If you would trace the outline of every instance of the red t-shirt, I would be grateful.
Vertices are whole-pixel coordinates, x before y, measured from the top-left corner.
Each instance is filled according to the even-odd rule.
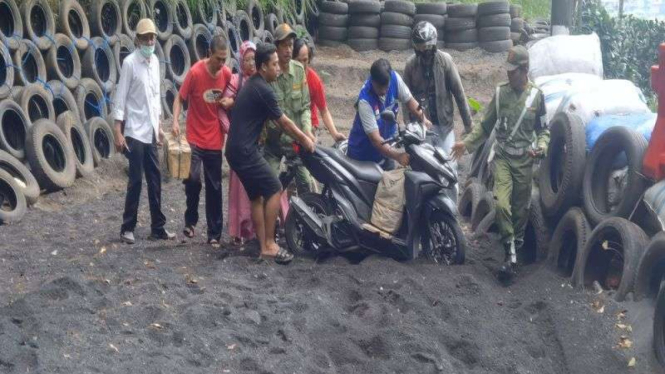
[[[327,106],[325,97],[325,93],[323,84],[320,78],[316,72],[310,67],[308,67],[306,72],[311,104],[311,120],[313,128],[318,128],[319,123],[318,118],[318,112],[317,108],[321,110],[325,109]]]
[[[180,97],[188,102],[186,135],[189,143],[206,150],[221,150],[224,139],[218,115],[218,106],[217,102],[222,96],[232,75],[231,71],[226,65],[218,72],[216,77],[212,76],[207,68],[205,60],[201,60],[190,69],[179,91]]]

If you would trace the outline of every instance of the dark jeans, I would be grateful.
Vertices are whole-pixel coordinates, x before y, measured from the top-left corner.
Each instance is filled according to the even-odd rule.
[[[199,216],[198,209],[200,193],[202,187],[201,176],[202,168],[205,178],[206,219],[208,226],[207,236],[209,240],[214,239],[218,241],[221,239],[223,220],[222,216],[223,212],[222,189],[222,151],[206,150],[191,145],[192,154],[191,159],[190,176],[182,182],[185,186],[187,208],[185,214],[185,225],[194,227],[198,222]]]
[[[146,144],[127,136],[126,141],[129,151],[125,150],[124,153],[129,161],[129,177],[121,232],[129,231],[133,232],[136,226],[139,202],[142,186],[142,174],[145,173],[146,184],[147,182],[149,204],[151,216],[151,232],[154,234],[163,234],[166,219],[161,210],[161,174],[160,170],[156,144],[154,138],[152,144]]]

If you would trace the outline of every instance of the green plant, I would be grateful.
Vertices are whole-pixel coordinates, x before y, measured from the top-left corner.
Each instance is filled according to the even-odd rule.
[[[657,46],[665,40],[665,22],[659,21],[640,19],[630,16],[619,18],[613,17],[609,14],[598,0],[583,0],[580,5],[576,25],[573,31],[577,34],[587,34],[594,32],[600,37],[603,61],[604,73],[607,78],[618,78],[630,80],[641,88],[648,100],[653,102],[654,95],[650,86],[650,67],[657,63]]]
[[[551,12],[551,0],[510,0],[511,4],[521,5],[523,10],[523,18],[531,20],[532,19],[544,18],[549,19]],[[477,3],[487,1],[485,0],[460,0],[455,2],[466,3]],[[417,0],[416,2],[429,2],[435,0]]]

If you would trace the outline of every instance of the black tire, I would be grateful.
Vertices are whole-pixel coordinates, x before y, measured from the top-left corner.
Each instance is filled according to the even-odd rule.
[[[13,55],[14,61],[14,66],[21,67],[15,70],[15,85],[25,85],[37,82],[41,80],[43,82],[47,80],[47,75],[45,63],[42,55],[36,45],[31,40],[25,39],[21,41],[19,46]]]
[[[445,26],[444,26],[447,33],[467,30],[476,29],[476,20],[473,18],[452,18],[448,17],[446,21]]]
[[[510,7],[510,14],[511,18],[520,18],[522,15],[522,6],[517,4],[511,4]]]
[[[576,267],[577,274],[575,274],[581,286],[590,287],[594,281],[598,281],[604,288],[609,288],[607,282],[613,275],[616,281],[617,274],[611,273],[621,271],[619,284],[616,290],[615,299],[620,302],[625,300],[626,295],[634,290],[634,284],[639,263],[645,251],[649,241],[647,236],[639,226],[623,218],[611,217],[599,224],[592,232]],[[623,265],[619,262],[623,257]],[[622,265],[620,270],[618,265]]]
[[[665,367],[665,287],[659,291],[656,303],[653,328],[653,346],[657,360],[661,365]]]
[[[238,9],[237,4],[237,0],[222,0],[224,9],[226,14],[226,20],[228,21],[232,21],[233,17],[236,13]]]
[[[84,123],[91,118],[99,116],[105,118],[108,114],[108,108],[105,94],[96,82],[89,78],[83,78],[80,83],[75,92],[75,96],[79,113],[81,119],[81,123]]]
[[[479,46],[486,51],[492,53],[500,53],[508,51],[509,49],[513,47],[513,43],[511,39],[507,40],[497,41],[483,42],[479,42]]]
[[[477,8],[478,8],[477,4],[449,4],[447,11],[449,17],[454,18],[475,18],[477,14]]]
[[[446,48],[447,48],[459,51],[465,51],[480,47],[478,46],[480,45],[476,42],[466,43],[458,43],[446,42]]]
[[[414,25],[422,21],[428,22],[432,24],[437,30],[443,28],[445,25],[446,19],[443,15],[425,14],[418,14],[414,16]]]
[[[239,50],[242,43],[239,35],[237,30],[235,26],[231,21],[227,21],[227,35],[229,44],[229,48],[233,56],[237,56],[239,54]]]
[[[48,81],[47,90],[52,98],[52,102],[54,109],[55,118],[57,119],[61,114],[67,111],[73,112],[77,119],[80,121],[80,114],[77,102],[71,90],[62,84],[62,82],[56,80]]]
[[[187,73],[191,67],[191,62],[189,53],[185,42],[179,35],[172,35],[171,37],[164,46],[164,53],[167,59],[167,77],[170,77],[176,85],[181,86],[184,82]]]
[[[361,52],[374,50],[378,50],[378,39],[374,38],[370,39],[362,39],[348,39],[347,43],[350,47],[356,51]]]
[[[46,0],[23,0],[21,7],[21,12],[24,22],[25,37],[33,41],[40,50],[47,51],[53,44],[53,38],[55,34],[55,20],[49,4]]]
[[[458,204],[458,211],[460,216],[468,220],[472,218],[471,217],[474,210],[475,211],[478,204],[482,198],[487,192],[484,186],[475,178],[470,178],[470,181],[464,189]]]
[[[119,36],[122,32],[122,20],[121,11],[118,2],[115,0],[100,0],[91,2],[91,9],[89,16],[91,35],[101,37],[113,46],[117,41]]]
[[[587,219],[582,210],[578,207],[573,207],[561,218],[554,231],[549,247],[548,260],[552,267],[559,273],[567,277],[571,277],[573,286],[579,286],[580,280],[576,277],[580,273],[577,269],[582,254],[591,233],[591,228]]]
[[[470,30],[465,30],[445,33],[445,41],[448,43],[477,43],[478,39],[478,33],[477,29],[468,29]]]
[[[519,32],[525,28],[525,22],[523,19],[519,18],[513,18],[511,21],[511,31],[514,32]]]
[[[42,119],[33,123],[26,144],[27,158],[33,173],[41,188],[47,191],[54,191],[70,187],[74,182],[76,175],[75,157],[74,152],[68,145],[67,139],[65,135],[57,126],[54,122],[46,119]]]
[[[381,15],[377,14],[357,14],[350,17],[349,22],[349,26],[359,26],[379,28],[381,24]]]
[[[157,31],[157,36],[160,41],[166,41],[174,33],[174,22],[175,24],[172,3],[167,0],[150,0],[148,4],[148,10],[155,24]]]
[[[196,1],[193,11],[194,11],[194,22],[202,24],[209,29],[213,29],[217,24],[217,16],[218,12],[216,11],[214,2],[210,1]]]
[[[510,6],[509,2],[505,1],[491,1],[487,2],[479,3],[477,13],[479,17],[487,15],[491,15],[504,13],[509,14],[510,10]]]
[[[444,2],[436,2],[432,3],[416,3],[416,10],[417,14],[423,14],[438,15],[442,16],[447,14],[448,5]]]
[[[319,37],[326,40],[342,42],[347,40],[348,32],[347,28],[337,27],[324,26],[319,29]]]
[[[116,152],[114,142],[114,137],[112,129],[104,118],[98,117],[94,117],[86,122],[83,126],[86,132],[91,147],[95,168],[102,161],[100,160],[112,158]]]
[[[249,0],[246,11],[249,16],[253,30],[253,35],[261,35],[265,29],[265,23],[263,10],[260,4],[255,0]]]
[[[66,34],[56,34],[54,38],[55,44],[46,54],[45,62],[47,69],[47,75],[50,80],[61,80],[68,88],[73,89],[77,86],[81,76],[82,70],[81,63],[78,52],[75,47],[71,39]]]
[[[212,39],[212,35],[205,25],[201,24],[195,24],[194,27],[194,31],[191,39],[187,43],[192,65],[198,61],[204,59],[208,56],[209,46]]]
[[[410,40],[412,31],[410,27],[405,26],[391,25],[383,25],[380,30],[380,34],[382,38],[408,39]]]
[[[476,208],[472,211],[471,218],[471,229],[475,232],[477,228],[480,223],[487,215],[491,211],[495,209],[495,202],[493,194],[491,191],[487,191],[480,199],[476,205]]]
[[[185,40],[189,40],[191,38],[193,30],[193,24],[192,15],[186,1],[184,0],[176,0],[173,4],[173,8],[172,12],[174,17],[174,33],[178,34],[182,38]],[[165,41],[168,42],[170,38]]]
[[[484,28],[478,28],[478,38],[481,43],[484,42],[505,41],[510,39],[510,32],[511,32],[509,27],[488,27]]]
[[[296,255],[301,255],[315,251],[313,239],[315,238],[307,237],[303,238],[302,229],[294,213],[290,210],[286,217],[284,226],[286,241],[290,251]],[[306,193],[300,196],[300,197],[307,206],[314,211],[315,214],[322,216],[327,216],[331,214],[331,209],[325,198],[321,195],[316,193]]]
[[[492,232],[497,232],[496,222],[495,221],[496,213],[496,209],[492,209],[478,224],[474,233],[476,237]]]
[[[9,50],[4,46],[0,46],[0,65],[4,67],[0,72],[0,100],[4,99],[10,96],[14,85],[15,79],[15,72],[14,65],[12,61],[12,57]]]
[[[21,93],[20,98],[17,102],[21,107],[28,118],[33,123],[40,119],[47,119],[54,123],[55,116],[55,112],[52,101],[53,99],[49,91],[41,84],[34,83],[24,87]]]
[[[161,42],[157,41],[155,44],[155,55],[158,59],[160,66],[160,76],[162,82],[166,79],[166,59]],[[121,71],[119,68],[118,72],[121,73]]]
[[[0,169],[0,223],[4,224],[20,222],[27,210],[27,205],[25,197],[19,185],[12,175],[5,171]]]
[[[88,19],[82,6],[75,0],[61,0],[59,8],[59,12],[58,16],[59,20],[57,30],[61,33],[65,34],[69,39],[75,43],[77,49],[84,50],[88,48],[91,35]]]
[[[383,12],[380,16],[381,21],[380,25],[394,25],[411,27],[414,24],[413,17],[405,14],[390,12]]]
[[[19,160],[24,160],[26,156],[25,150],[27,138],[31,124],[23,109],[15,102],[11,100],[2,100],[0,103],[0,148]]]
[[[3,24],[0,28],[0,42],[12,52],[18,49],[20,42],[23,38],[23,23],[21,13],[19,8],[16,4],[15,0],[0,0],[0,24]]]
[[[91,45],[85,53],[82,60],[82,66],[83,76],[89,78],[94,79],[104,92],[109,92],[114,89],[118,74],[118,68],[116,65],[115,56],[111,46],[99,37],[93,37]]]
[[[414,3],[408,1],[398,0],[386,0],[384,3],[384,11],[389,12],[400,13],[405,14],[413,17],[416,13],[416,7]]]
[[[163,114],[166,119],[173,119],[173,111],[172,113],[173,104],[178,93],[177,89],[173,83],[173,82],[169,80],[165,80],[162,84],[161,91],[161,101],[163,110]]]
[[[266,30],[263,33],[262,40],[264,43],[273,44],[274,44],[274,37],[272,33]]]
[[[381,10],[381,2],[374,0],[353,0],[348,3],[349,8],[348,10],[349,14],[355,15],[360,14],[380,14]]]
[[[510,27],[512,23],[512,19],[508,13],[502,13],[500,14],[489,15],[483,16],[478,18],[477,26],[480,28],[495,27]]]
[[[582,186],[584,209],[593,226],[610,217],[628,217],[639,200],[647,185],[645,180],[641,175],[643,157],[647,147],[647,143],[643,135],[624,127],[613,127],[606,130],[597,140],[587,158]],[[613,166],[615,160],[623,151],[628,159],[627,185],[620,195],[619,202],[612,208],[608,202],[608,185]]]
[[[246,12],[242,10],[238,10],[234,19],[234,24],[239,35],[241,41],[252,40],[253,36],[253,31],[250,19]]]
[[[305,9],[306,5],[304,0],[294,0],[295,9],[293,15],[295,17],[295,21],[300,25],[304,24],[305,20]]]
[[[349,15],[343,14],[321,13],[318,20],[321,26],[344,27],[346,27],[349,22]]]
[[[547,259],[549,246],[551,238],[551,231],[545,218],[542,209],[540,201],[540,195],[537,189],[534,189],[532,193],[531,202],[527,224],[525,229],[524,242],[522,249],[518,255],[522,263],[531,264]]]
[[[77,177],[87,178],[94,172],[94,165],[91,147],[86,131],[79,122],[79,118],[72,112],[65,112],[57,118],[56,124],[65,135],[67,139],[69,147],[73,150],[75,157],[74,159],[75,163]]]
[[[665,273],[665,232],[660,232],[652,238],[640,260],[637,270],[634,288],[634,301],[640,301],[645,297],[654,298],[658,295]]]
[[[136,36],[135,30],[139,21],[147,16],[147,9],[143,0],[120,0],[120,5],[122,18],[123,32],[133,40]]]
[[[265,24],[265,29],[274,35],[275,29],[280,25],[279,21],[277,17],[274,13],[269,13],[266,17],[264,22]],[[325,13],[321,13],[318,19],[320,23],[321,21],[321,16]]]
[[[581,197],[580,193],[584,176],[584,168],[586,160],[586,138],[584,125],[578,117],[564,112],[559,112],[552,119],[550,123],[550,142],[545,159],[541,162],[539,176],[539,187],[545,214],[550,218],[557,219],[572,207],[578,203]]]
[[[379,48],[380,50],[388,52],[391,51],[400,51],[409,50],[413,47],[410,39],[401,39],[389,38],[381,37],[378,42]]]
[[[348,36],[349,40],[354,39],[372,39],[376,40],[379,36],[379,31],[377,28],[369,27],[356,26],[348,28]]]
[[[319,4],[319,8],[321,13],[345,14],[348,14],[348,4],[343,2],[337,1],[331,1],[325,0]]]
[[[20,188],[24,195],[28,205],[32,205],[36,203],[40,195],[40,188],[37,181],[29,170],[21,161],[4,151],[0,150],[0,170],[3,170],[10,174],[12,177],[21,181]]]
[[[466,244],[466,239],[459,224],[454,216],[445,212],[436,210],[432,213],[428,220],[427,230],[422,235],[422,239],[421,243],[423,252],[426,258],[438,264],[455,265],[459,265],[463,264],[465,260]],[[453,253],[441,253],[440,246],[447,246],[455,249]],[[444,243],[433,243],[432,237],[444,237],[445,234],[445,238]],[[431,235],[435,229],[439,229],[439,235]],[[448,243],[448,241],[453,241],[453,243]]]

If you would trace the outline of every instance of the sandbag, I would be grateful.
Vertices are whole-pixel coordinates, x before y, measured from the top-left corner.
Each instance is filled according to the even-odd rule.
[[[585,89],[587,87],[594,86],[603,79],[597,75],[581,73],[565,73],[556,75],[539,77],[534,80],[535,85],[539,87],[543,92],[545,100],[547,120],[549,124],[563,100],[569,93]]]
[[[647,141],[649,141],[657,119],[657,114],[649,112],[647,113],[641,113],[622,115],[607,115],[595,118],[586,125],[586,133],[587,151],[590,151],[595,143],[605,130],[617,126],[621,126],[629,128],[643,135]]]
[[[404,184],[405,180],[405,168],[399,168],[394,170],[384,172],[382,179],[377,188],[373,205],[371,219],[371,223],[382,230],[391,233],[395,233],[401,226],[405,204]]]
[[[543,76],[560,74],[565,73],[588,73],[603,78],[603,65],[600,41],[597,34],[593,33],[589,35],[560,35],[547,38],[540,41],[534,44],[529,48],[530,64],[530,75],[532,79]]]
[[[627,80],[617,80],[602,80],[595,85],[592,85],[585,89],[569,93],[562,101],[557,111],[564,111],[568,113],[577,115],[585,125],[592,121],[594,118],[609,115],[638,114],[647,114],[651,112],[646,103],[646,100],[640,89],[631,82]]]

